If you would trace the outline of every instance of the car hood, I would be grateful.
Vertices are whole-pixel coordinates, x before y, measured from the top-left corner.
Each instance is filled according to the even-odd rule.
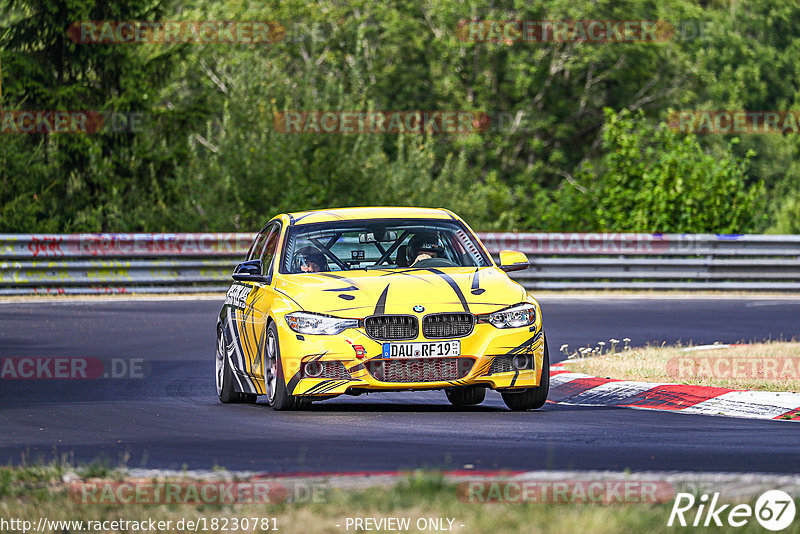
[[[467,268],[403,269],[387,270],[356,270],[343,272],[305,273],[278,276],[274,288],[289,297],[306,311],[329,314],[349,318],[360,318],[375,314],[415,314],[414,306],[425,307],[424,313],[468,311],[475,314],[489,313],[526,300],[526,291],[497,267],[478,268]]]

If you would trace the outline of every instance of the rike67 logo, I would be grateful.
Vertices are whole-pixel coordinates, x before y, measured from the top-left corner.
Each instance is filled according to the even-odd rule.
[[[795,518],[796,508],[794,501],[790,495],[780,490],[771,490],[761,494],[752,508],[749,504],[719,504],[719,493],[714,493],[710,500],[708,494],[704,494],[697,498],[693,494],[681,492],[676,495],[675,501],[668,521],[667,526],[679,525],[683,527],[714,526],[721,527],[725,524],[734,527],[740,527],[746,524],[754,517],[763,528],[772,531],[781,531],[790,526]],[[696,511],[691,510],[698,504]]]

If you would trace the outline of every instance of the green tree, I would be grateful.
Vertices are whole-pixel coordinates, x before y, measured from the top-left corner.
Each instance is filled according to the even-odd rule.
[[[766,233],[777,234],[800,234],[800,193],[794,192],[779,202],[775,212],[773,224],[767,229]]]
[[[0,54],[4,69],[4,109],[101,109],[146,113],[153,120],[137,135],[69,136],[2,136],[0,147],[0,231],[250,230],[277,211],[363,204],[412,204],[451,207],[480,229],[529,230],[758,231],[792,217],[791,199],[800,189],[799,137],[745,135],[738,143],[723,135],[685,137],[656,126],[671,109],[796,109],[799,104],[797,55],[800,45],[800,6],[790,2],[745,0],[735,2],[520,0],[388,0],[252,2],[191,0],[179,4],[154,0],[96,2],[92,0],[0,0]],[[288,30],[284,39],[274,44],[81,45],[66,39],[66,28],[76,20],[277,20]],[[467,110],[488,112],[494,120],[487,132],[466,135],[282,134],[272,126],[273,113],[288,110],[371,110]],[[599,43],[571,42],[474,42],[460,39],[459,23],[468,20],[671,20],[679,33],[664,42]],[[702,35],[687,35],[686,21],[705,22]]]
[[[596,164],[589,165],[579,173],[579,180],[593,200],[594,227],[585,230],[610,231],[681,233],[687,232],[746,233],[760,225],[759,215],[762,186],[746,186],[746,176],[751,152],[743,160],[734,155],[733,147],[739,140],[732,139],[724,157],[713,156],[702,149],[694,136],[674,132],[665,125],[652,125],[641,112],[635,114],[625,111],[618,114],[606,109],[606,123],[603,133],[604,154]]]
[[[125,133],[39,135],[29,135],[14,139],[4,135],[2,188],[0,192],[1,227],[8,231],[30,231],[59,229],[65,231],[136,230],[156,226],[160,212],[177,192],[169,179],[182,157],[180,140],[183,136],[159,111],[155,96],[169,75],[177,50],[124,44],[101,45],[75,43],[68,37],[68,28],[74,22],[90,20],[143,20],[159,18],[167,11],[167,4],[153,0],[114,2],[97,2],[93,0],[0,0],[0,53],[3,63],[3,108],[33,110],[83,110],[142,114],[150,121],[149,130],[133,134]],[[20,159],[14,165],[8,163],[11,156]],[[16,156],[8,155],[13,146]]]
[[[704,10],[694,21],[687,21],[681,45],[696,66],[696,74],[689,82],[685,91],[691,98],[687,109],[773,111],[797,110],[800,105],[800,66],[796,60],[800,51],[800,4],[793,2],[743,0]],[[750,159],[750,181],[764,181],[768,201],[764,207],[769,219],[776,225],[776,218],[785,198],[800,190],[800,135],[767,134],[745,134],[740,136],[740,143],[734,147],[734,153],[743,159],[750,150],[757,154]],[[711,152],[724,158],[728,143],[728,135],[703,135],[701,142]],[[764,230],[765,221],[755,231]]]

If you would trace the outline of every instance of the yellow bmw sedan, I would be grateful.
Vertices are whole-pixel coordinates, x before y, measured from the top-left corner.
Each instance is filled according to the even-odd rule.
[[[510,410],[540,409],[549,392],[549,358],[539,303],[505,273],[529,267],[527,256],[517,251],[501,251],[497,265],[468,224],[446,209],[366,207],[289,213],[276,216],[257,234],[244,261],[236,266],[217,324],[216,389],[223,403],[254,402],[262,394],[274,410],[304,409],[312,402],[339,396],[385,391],[444,390],[447,400],[458,407],[482,403],[487,388],[498,390]]]

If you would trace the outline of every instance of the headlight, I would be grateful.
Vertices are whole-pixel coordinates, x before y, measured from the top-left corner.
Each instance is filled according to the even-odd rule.
[[[527,303],[522,303],[494,313],[480,316],[481,322],[488,322],[497,328],[514,328],[527,326],[533,324],[536,319],[536,308],[533,304]]]
[[[356,319],[347,319],[321,315],[312,313],[300,312],[294,312],[286,315],[286,322],[293,331],[303,334],[312,334],[331,335],[338,334],[348,328],[355,328],[359,326],[359,321]]]

